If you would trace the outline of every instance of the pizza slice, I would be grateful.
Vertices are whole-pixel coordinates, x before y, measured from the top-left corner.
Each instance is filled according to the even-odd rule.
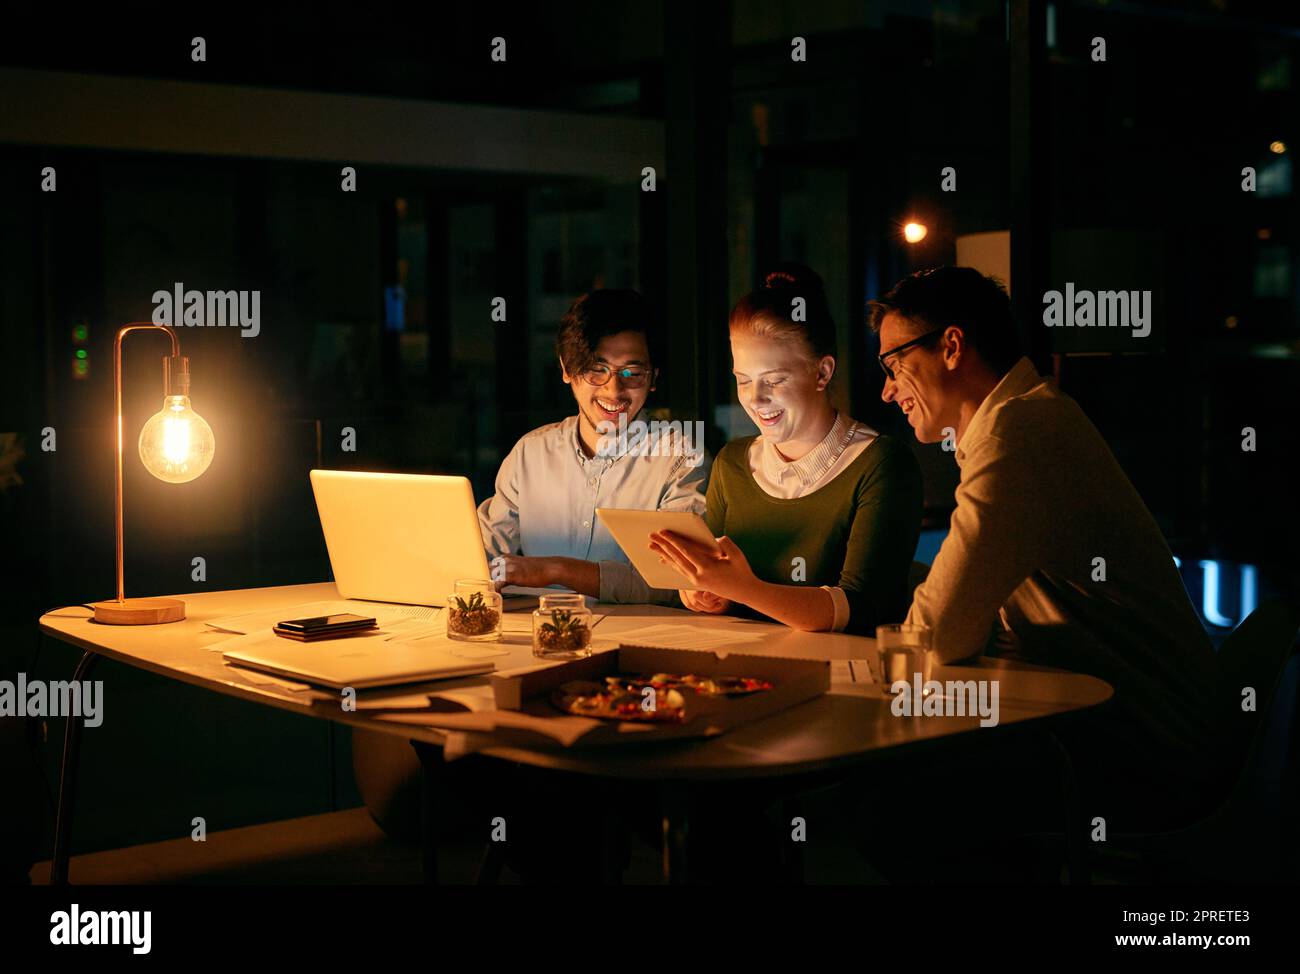
[[[596,683],[592,681],[571,681],[560,686],[551,694],[551,702],[563,712],[600,719],[626,721],[679,723],[685,720],[685,702],[680,692],[673,689],[656,690],[654,697],[646,696],[639,687]],[[647,706],[652,699],[654,706]]]

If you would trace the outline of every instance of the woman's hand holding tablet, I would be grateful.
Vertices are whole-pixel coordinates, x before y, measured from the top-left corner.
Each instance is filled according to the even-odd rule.
[[[685,607],[693,611],[709,614],[726,614],[730,609],[732,604],[731,600],[723,598],[711,592],[700,590],[691,590],[683,589],[679,591],[679,595]]]
[[[702,587],[692,583],[689,578],[654,550],[651,543],[653,533],[660,531],[670,531],[684,539],[692,540],[707,550],[717,550],[717,545],[707,524],[699,514],[688,511],[658,510],[641,510],[597,508],[596,514],[648,585],[656,588],[673,590]]]
[[[651,534],[650,547],[664,563],[670,565],[688,580],[690,589],[701,590],[715,598],[748,603],[762,583],[758,580],[743,553],[731,539],[725,536],[717,539],[710,545],[671,531],[656,531]]]
[[[743,553],[729,537],[715,538],[703,518],[694,512],[630,510],[598,508],[596,513],[648,584],[660,588],[693,591],[686,606],[700,612],[725,613],[732,601],[747,603],[764,584],[756,577]]]

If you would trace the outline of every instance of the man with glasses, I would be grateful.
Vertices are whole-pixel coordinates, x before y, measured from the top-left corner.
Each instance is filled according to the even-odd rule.
[[[659,331],[642,296],[631,289],[593,291],[577,299],[562,320],[555,344],[563,381],[571,387],[578,413],[522,436],[500,467],[495,494],[479,507],[480,526],[494,578],[498,583],[529,587],[559,585],[608,602],[671,602],[676,592],[649,588],[595,514],[596,507],[704,512],[708,459],[700,442],[692,442],[676,427],[649,427],[651,436],[617,435],[637,421],[658,376],[652,347]]]
[[[1197,794],[1215,770],[1215,702],[1212,697],[1213,653],[1160,529],[1098,431],[1076,403],[1021,356],[1007,295],[999,283],[969,268],[947,267],[910,275],[872,305],[870,327],[880,335],[883,399],[898,405],[921,442],[953,442],[960,475],[950,527],[926,580],[916,589],[907,622],[930,627],[938,661],[951,662],[977,656],[990,647],[998,655],[1089,673],[1112,683],[1117,692],[1112,707],[1073,727],[1076,765],[1120,801],[1161,788],[1169,798]],[[1087,813],[1107,816],[1118,808],[1099,801]]]
[[[701,443],[685,443],[677,426],[638,444],[601,433],[638,418],[657,379],[655,345],[659,329],[641,295],[631,290],[596,290],[577,299],[562,319],[556,343],[562,377],[573,393],[578,414],[528,433],[517,442],[498,470],[494,495],[478,507],[480,529],[496,583],[529,587],[562,586],[606,602],[671,602],[676,591],[649,589],[595,515],[596,507],[704,511],[708,463]],[[560,799],[521,804],[511,813],[511,868],[545,882],[573,872],[574,858],[560,856],[563,849],[584,849],[583,862],[601,864],[599,847],[591,850],[586,811],[614,800],[600,781],[586,787],[570,781]],[[418,818],[420,768],[408,743],[399,738],[358,729],[353,736],[354,765],[371,813],[392,834],[409,839]],[[496,796],[494,802],[554,789],[536,770],[517,765],[501,780],[495,768],[457,762],[455,791],[472,796]]]

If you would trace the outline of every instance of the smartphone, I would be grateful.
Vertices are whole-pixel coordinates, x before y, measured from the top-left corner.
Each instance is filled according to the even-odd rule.
[[[288,632],[305,634],[373,627],[376,623],[375,618],[348,613],[330,615],[283,621],[274,628]]]

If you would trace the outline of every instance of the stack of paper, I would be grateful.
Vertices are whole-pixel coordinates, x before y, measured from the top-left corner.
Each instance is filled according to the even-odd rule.
[[[333,600],[301,604],[209,620],[205,624],[209,627],[220,631],[237,634],[248,634],[258,630],[270,629],[280,622],[291,619],[310,618],[345,613],[374,617],[380,627],[401,623],[433,622],[442,610],[436,607],[395,605],[347,600]]]
[[[676,649],[713,650],[727,646],[758,643],[763,640],[760,634],[728,631],[722,628],[666,623],[647,626],[617,633],[618,642],[627,645],[642,645]]]

